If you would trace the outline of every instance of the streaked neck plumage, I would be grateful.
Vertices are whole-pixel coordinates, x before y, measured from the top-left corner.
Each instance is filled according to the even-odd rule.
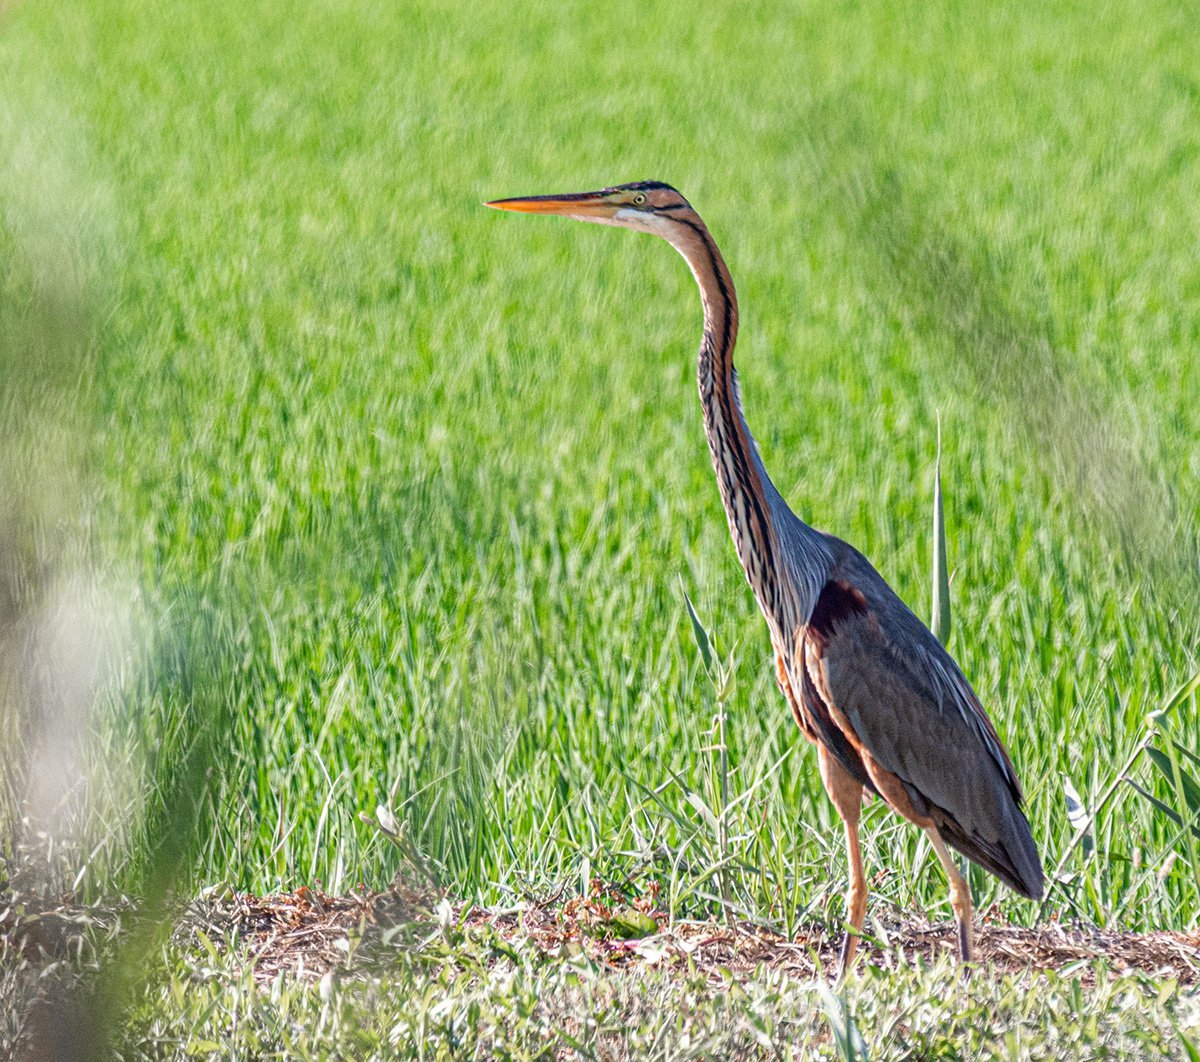
[[[676,215],[658,231],[681,253],[697,281],[703,305],[704,331],[698,358],[698,383],[710,453],[738,558],[778,644],[793,636],[797,626],[807,622],[832,560],[822,536],[794,515],[769,478],[743,414],[733,356],[738,327],[737,297],[730,273],[708,229],[693,210],[684,216]]]

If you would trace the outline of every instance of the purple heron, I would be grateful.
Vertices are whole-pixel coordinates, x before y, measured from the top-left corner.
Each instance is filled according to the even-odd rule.
[[[737,298],[730,273],[704,221],[681,194],[667,184],[647,180],[592,192],[497,200],[486,205],[509,211],[556,215],[648,232],[663,237],[683,256],[698,284],[703,307],[703,332],[698,361],[699,391],[709,449],[737,555],[767,623],[776,660],[776,680],[803,735],[817,745],[820,774],[830,798],[844,821],[849,867],[846,919],[849,926],[841,950],[841,972],[850,967],[865,917],[867,890],[857,830],[864,789],[925,831],[947,875],[962,961],[972,956],[972,905],[969,887],[946,847],[951,846],[1024,896],[1037,899],[1043,894],[1043,871],[1027,819],[1022,812],[1022,790],[1008,754],[972,688],[951,656],[859,551],[843,541],[809,526],[792,512],[769,478],[743,414],[733,355],[738,326]]]

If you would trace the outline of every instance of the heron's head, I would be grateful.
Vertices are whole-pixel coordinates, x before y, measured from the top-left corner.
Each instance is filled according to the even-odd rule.
[[[696,215],[687,200],[671,186],[658,181],[642,181],[590,192],[503,199],[489,202],[485,205],[499,209],[526,213],[553,214],[590,222],[649,231],[670,238],[669,234],[686,216],[689,220]]]

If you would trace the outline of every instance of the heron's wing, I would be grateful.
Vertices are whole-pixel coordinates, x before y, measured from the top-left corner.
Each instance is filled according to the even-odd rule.
[[[1041,895],[1042,872],[1028,824],[1020,810],[1021,790],[1006,751],[966,679],[940,644],[871,569],[872,579],[839,580],[835,574],[821,591],[799,649],[805,700],[825,739],[831,727],[840,732],[828,746],[845,763],[844,745],[852,748],[867,775],[877,775],[879,767],[901,783],[916,815],[932,819],[948,842],[1025,895]]]

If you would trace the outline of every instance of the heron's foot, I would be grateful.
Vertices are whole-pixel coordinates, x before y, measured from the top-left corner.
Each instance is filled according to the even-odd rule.
[[[973,962],[973,935],[970,921],[960,920],[957,922],[959,958],[962,963],[967,964]]]

